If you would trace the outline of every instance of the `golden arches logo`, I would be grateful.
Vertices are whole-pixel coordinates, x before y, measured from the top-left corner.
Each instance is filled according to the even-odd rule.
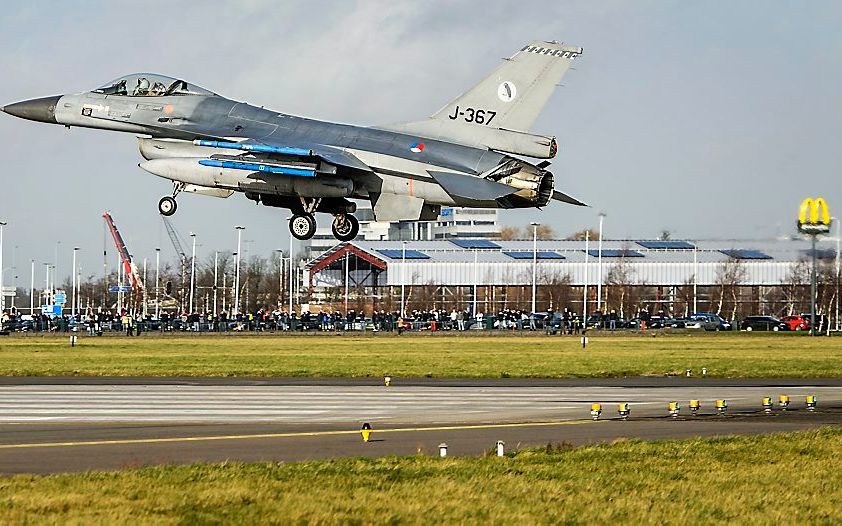
[[[829,226],[831,222],[831,217],[828,205],[824,199],[820,197],[818,198],[807,198],[801,203],[799,213],[799,224],[804,225]]]

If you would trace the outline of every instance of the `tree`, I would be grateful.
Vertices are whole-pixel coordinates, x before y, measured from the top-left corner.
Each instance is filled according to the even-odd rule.
[[[589,240],[593,240],[598,239],[598,232],[590,228],[575,232],[566,238],[566,240],[577,241],[582,241],[586,239],[586,233]]]
[[[505,241],[510,240],[521,239],[521,230],[517,227],[503,227],[500,232],[500,239]]]
[[[555,239],[555,234],[554,230],[551,226],[540,224],[542,225],[537,225],[535,233],[538,239],[546,240]]]
[[[718,270],[715,282],[719,292],[718,301],[717,314],[720,315],[724,307],[726,295],[731,297],[733,304],[731,319],[736,319],[738,304],[738,294],[741,283],[744,282],[747,276],[747,271],[740,260],[734,258],[730,258],[724,261]]]

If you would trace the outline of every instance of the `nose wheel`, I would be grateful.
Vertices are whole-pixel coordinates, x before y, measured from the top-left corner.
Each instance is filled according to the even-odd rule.
[[[317,227],[315,219],[312,214],[294,214],[289,223],[289,228],[291,233],[296,239],[305,240],[312,238],[316,231],[316,227]]]
[[[158,205],[159,213],[164,216],[172,216],[176,212],[177,208],[177,203],[174,197],[170,196],[163,196],[159,201]]]
[[[332,232],[335,238],[344,242],[349,241],[355,238],[359,231],[359,222],[353,215],[345,214],[339,214],[334,217],[332,225]]]

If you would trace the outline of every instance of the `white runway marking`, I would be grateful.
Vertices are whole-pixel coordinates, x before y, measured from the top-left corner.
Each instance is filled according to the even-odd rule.
[[[793,408],[802,407],[804,394],[816,394],[821,402],[842,402],[842,389],[831,387],[677,387],[655,388],[593,387],[451,387],[229,386],[82,385],[78,386],[0,386],[0,424],[22,422],[208,422],[357,423],[361,421],[402,424],[445,423],[473,423],[496,421],[570,420],[588,418],[591,402],[602,402],[604,415],[614,415],[616,402],[631,402],[633,414],[664,414],[667,402],[675,400],[686,403],[689,399],[700,399],[704,410],[712,410],[714,399],[727,398],[731,410],[758,408],[762,397],[790,394]]]

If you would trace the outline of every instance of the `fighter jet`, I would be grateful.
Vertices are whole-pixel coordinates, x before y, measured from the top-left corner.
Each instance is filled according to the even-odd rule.
[[[229,99],[183,80],[150,73],[128,74],[89,92],[40,98],[3,106],[3,112],[32,121],[133,133],[138,136],[142,170],[173,182],[173,191],[159,200],[158,211],[166,217],[175,213],[180,192],[226,198],[239,191],[256,203],[292,210],[289,228],[294,237],[305,240],[316,234],[315,212],[333,214],[332,233],[341,242],[355,238],[359,229],[354,200],[369,200],[377,221],[428,221],[437,219],[442,206],[494,208],[540,208],[555,200],[582,206],[581,202],[554,189],[554,175],[547,169],[558,148],[556,138],[528,131],[566,72],[582,52],[582,48],[555,42],[533,41],[508,58],[487,77],[426,119],[382,126],[364,127],[320,121],[278,112]]]

